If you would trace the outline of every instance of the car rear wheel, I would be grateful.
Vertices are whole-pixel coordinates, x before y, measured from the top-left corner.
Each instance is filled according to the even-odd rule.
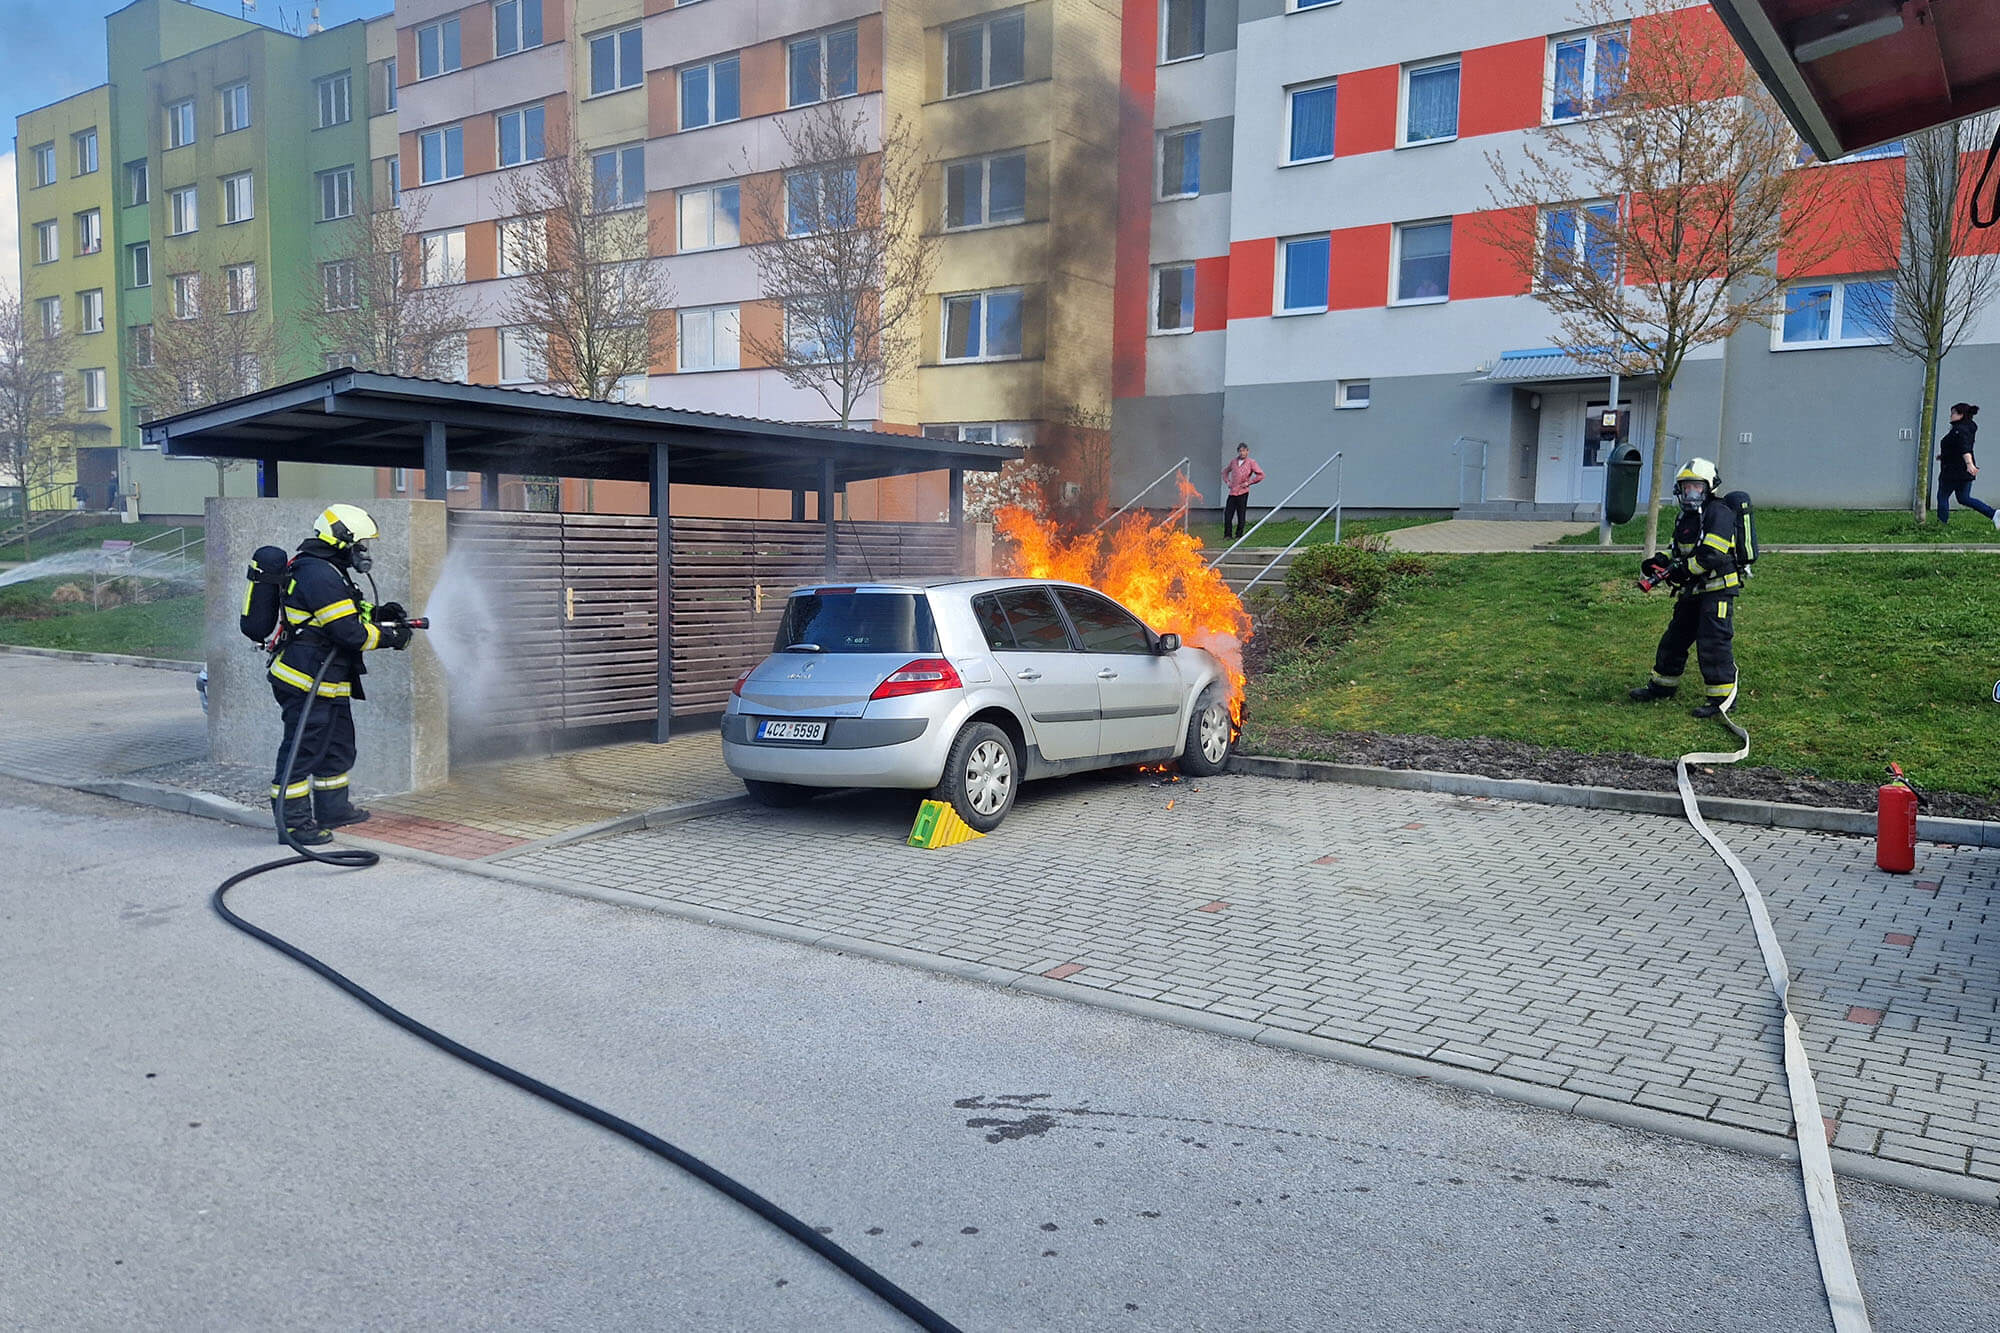
[[[942,780],[932,792],[932,798],[947,802],[969,826],[982,833],[997,829],[1014,802],[1019,780],[1019,761],[1011,739],[1000,728],[989,723],[975,722],[964,728],[955,739],[948,756]]]
[[[1181,771],[1188,776],[1209,776],[1223,772],[1234,737],[1233,721],[1226,697],[1219,691],[1211,690],[1199,699],[1191,716],[1180,762]]]
[[[774,808],[786,808],[795,807],[808,801],[816,793],[812,788],[791,784],[749,779],[745,778],[744,783],[747,792],[751,799],[761,805]]]

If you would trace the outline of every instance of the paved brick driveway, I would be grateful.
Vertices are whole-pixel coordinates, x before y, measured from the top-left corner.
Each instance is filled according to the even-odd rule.
[[[1688,826],[1673,819],[1239,776],[1161,786],[1153,778],[1105,776],[1034,786],[996,836],[935,853],[904,848],[911,804],[885,795],[839,796],[793,811],[752,810],[519,856],[515,868],[1028,973],[1753,1130],[1785,1134],[1790,1124],[1773,1003],[1738,889]],[[1993,1182],[2000,1166],[2000,851],[1924,845],[1914,877],[1878,873],[1866,839],[1723,825],[1723,832],[1763,885],[1798,980],[1793,992],[1837,1145]]]

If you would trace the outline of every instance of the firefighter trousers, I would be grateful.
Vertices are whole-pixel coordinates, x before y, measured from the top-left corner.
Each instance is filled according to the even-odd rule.
[[[282,711],[283,729],[275,764],[271,798],[284,800],[287,826],[300,827],[314,822],[315,801],[320,822],[349,810],[348,783],[357,747],[350,699],[316,697],[274,678],[271,689]],[[303,712],[306,720],[289,786],[284,786],[286,757]]]
[[[1672,617],[1658,644],[1652,682],[1667,688],[1678,687],[1691,646],[1695,652],[1709,698],[1726,697],[1738,676],[1733,654],[1734,590],[1691,595],[1676,600]]]

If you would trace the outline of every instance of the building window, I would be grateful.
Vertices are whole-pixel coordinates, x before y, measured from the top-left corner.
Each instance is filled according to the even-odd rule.
[[[323,309],[329,312],[359,309],[358,265],[351,259],[322,263],[320,267],[323,293]]]
[[[681,108],[680,129],[685,130],[738,120],[740,116],[740,59],[735,55],[711,63],[687,68],[680,72]]]
[[[498,225],[498,265],[501,276],[518,276],[541,271],[545,263],[545,222],[540,216],[502,220]]]
[[[329,221],[349,217],[353,212],[353,167],[347,166],[315,174],[315,179],[318,189],[318,221]]]
[[[642,30],[638,25],[592,36],[589,40],[590,76],[590,94],[598,95],[636,87],[643,80]]]
[[[263,386],[263,371],[261,358],[254,353],[241,353],[235,359],[236,392],[240,394],[259,392]]]
[[[349,122],[351,118],[351,80],[348,72],[344,71],[315,81],[318,111],[318,128],[326,128]]]
[[[1161,64],[1200,56],[1205,53],[1205,0],[1162,0],[1161,38]]]
[[[788,354],[796,360],[823,363],[848,360],[845,353],[851,352],[854,322],[844,316],[852,314],[852,303],[860,299],[857,293],[819,298],[796,298],[784,304],[784,334]],[[846,330],[844,345],[838,346],[829,343],[827,335]]]
[[[1288,6],[1289,12],[1297,12],[1320,7],[1340,2],[1338,0],[1291,0]]]
[[[1337,85],[1332,82],[1287,90],[1287,164],[1326,160],[1334,156]]]
[[[1022,290],[1004,289],[943,298],[943,361],[950,362],[1017,359],[1023,355]]]
[[[1338,380],[1336,395],[1336,407],[1342,409],[1357,409],[1369,407],[1371,399],[1371,384],[1370,380]]]
[[[99,168],[99,143],[97,129],[93,127],[72,136],[76,176],[81,176],[95,173]]]
[[[532,327],[512,327],[499,329],[500,380],[504,385],[546,381],[547,373],[540,332]]]
[[[99,254],[102,248],[102,229],[101,210],[89,209],[75,215],[77,238],[77,255]]]
[[[1195,266],[1190,264],[1158,266],[1154,271],[1153,331],[1156,335],[1193,332],[1195,305]]]
[[[174,274],[171,279],[171,312],[173,319],[188,320],[198,317],[200,301],[200,274]]]
[[[33,167],[34,183],[37,188],[54,184],[57,179],[57,164],[55,143],[51,142],[32,147],[31,152]]]
[[[420,133],[420,183],[429,184],[461,177],[464,173],[463,154],[463,131],[461,126],[454,125]]]
[[[495,32],[494,50],[497,57],[539,47],[543,41],[541,0],[498,0],[493,9]]]
[[[42,335],[45,340],[53,340],[62,334],[62,312],[61,299],[57,297],[39,298],[36,303]]]
[[[125,169],[128,199],[128,205],[135,206],[150,203],[150,175],[148,162],[142,159],[127,164]]]
[[[129,245],[131,284],[134,288],[148,288],[151,284],[150,244],[144,242]]]
[[[678,250],[683,252],[730,247],[740,244],[740,187],[733,183],[682,190],[678,196]]]
[[[1401,224],[1396,229],[1396,304],[1440,302],[1449,298],[1452,239],[1452,221]]]
[[[138,368],[148,368],[154,364],[154,351],[153,326],[149,324],[133,326],[130,330],[130,357],[132,365]]]
[[[1161,135],[1159,154],[1160,165],[1157,198],[1167,200],[1197,197],[1200,192],[1200,164],[1201,130],[1197,128],[1169,131]]]
[[[108,396],[107,371],[103,368],[86,368],[81,371],[83,387],[83,409],[88,412],[102,412],[108,409]]]
[[[219,121],[221,134],[233,133],[247,128],[252,124],[249,83],[240,83],[220,89],[218,94],[220,106]]]
[[[1454,139],[1458,136],[1461,61],[1454,59],[1404,68],[1404,99],[1403,142],[1405,146]]]
[[[596,153],[591,156],[593,188],[597,208],[614,209],[643,205],[645,190],[644,151],[642,145],[632,145]]]
[[[225,307],[228,313],[246,313],[258,309],[257,273],[255,263],[243,263],[225,266],[223,272],[225,279]]]
[[[796,107],[852,95],[858,91],[858,30],[852,26],[788,42],[788,106]]]
[[[1628,32],[1621,27],[1551,39],[1549,121],[1556,122],[1575,120],[1597,112],[1623,88],[1627,54]]]
[[[383,109],[385,113],[396,111],[398,105],[399,86],[398,81],[398,60],[392,56],[382,63],[384,82]]]
[[[509,167],[542,160],[544,153],[544,107],[538,105],[502,113],[498,117],[498,159],[500,167]]]
[[[1282,270],[1279,313],[1316,313],[1328,309],[1330,266],[1330,238],[1324,234],[1287,239],[1280,243],[1280,255]]]
[[[78,293],[79,321],[79,332],[83,334],[98,334],[104,331],[104,304],[102,289],[93,289]]]
[[[679,370],[685,371],[739,368],[740,360],[739,307],[731,306],[681,311],[679,316],[678,359]]]
[[[787,236],[795,237],[853,229],[858,222],[858,180],[855,166],[847,165],[790,172],[785,178],[786,228]]]
[[[224,224],[240,223],[251,219],[255,216],[253,175],[246,172],[222,178]]]
[[[1895,284],[1891,278],[1851,278],[1822,280],[1796,284],[1785,288],[1775,346],[1787,348],[1881,345],[1889,342],[1894,320]]]
[[[1021,222],[1025,219],[1026,170],[1025,153],[1012,153],[949,164],[945,169],[946,229],[956,229]]]
[[[195,104],[191,98],[167,105],[165,109],[165,128],[166,148],[171,149],[192,144],[195,138]]]
[[[948,28],[944,35],[945,94],[951,97],[1024,82],[1025,75],[1024,45],[1026,20],[1020,10]]]
[[[445,336],[432,346],[425,357],[426,373],[432,377],[448,381],[469,382],[469,340],[463,332]]]
[[[463,283],[466,278],[465,258],[466,236],[462,227],[424,234],[420,241],[422,286],[433,287]]]
[[[454,17],[417,29],[418,79],[426,79],[457,70],[461,67],[460,21]]]
[[[44,398],[52,415],[61,416],[66,410],[67,406],[66,377],[61,371],[47,373],[44,379],[45,388]]]
[[[198,227],[198,199],[196,186],[188,186],[169,191],[169,235],[182,235],[194,232]]]
[[[1542,211],[1543,262],[1541,280],[1544,286],[1552,289],[1570,286],[1570,276],[1588,268],[1601,280],[1610,281],[1615,273],[1617,204],[1609,200],[1585,204],[1565,205]]]
[[[36,241],[37,262],[43,264],[54,263],[60,258],[58,224],[54,221],[46,221],[33,224]]]

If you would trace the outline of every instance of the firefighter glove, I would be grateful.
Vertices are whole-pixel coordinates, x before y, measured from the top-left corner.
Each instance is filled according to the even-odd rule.
[[[407,624],[399,620],[393,622],[381,624],[379,628],[381,645],[399,651],[404,650],[410,641],[413,632]]]
[[[1668,582],[1676,586],[1681,586],[1691,581],[1694,577],[1687,562],[1683,560],[1675,560],[1669,566],[1666,572],[1666,578]]]
[[[1669,560],[1662,554],[1656,553],[1643,560],[1641,566],[1642,578],[1648,581],[1657,581],[1665,576],[1670,567]]]
[[[407,610],[401,603],[393,602],[377,605],[372,608],[372,619],[378,624],[407,621],[408,617]]]

